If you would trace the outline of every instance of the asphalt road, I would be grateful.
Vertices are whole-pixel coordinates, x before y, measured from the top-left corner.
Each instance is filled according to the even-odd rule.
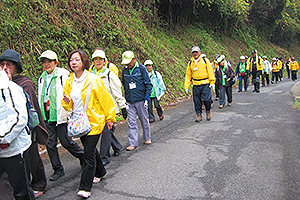
[[[144,145],[140,128],[140,145],[134,152],[127,152],[125,149],[128,144],[127,135],[127,122],[116,127],[116,135],[124,146],[120,156],[114,157],[107,167],[108,176],[99,183],[93,185],[91,199],[122,200],[155,199],[159,200],[188,199],[239,200],[243,199],[264,200],[300,199],[300,175],[299,170],[300,162],[299,158],[300,146],[300,113],[294,106],[294,98],[290,90],[295,83],[286,79],[278,84],[262,88],[260,93],[252,93],[253,86],[246,92],[239,93],[234,89],[232,106],[219,109],[216,101],[213,107],[211,121],[204,120],[199,123],[194,122],[195,116],[192,100],[184,101],[169,109],[165,110],[165,119],[151,124],[152,139],[153,145]],[[80,166],[78,161],[66,152],[61,152],[66,175],[57,181],[48,183],[48,188],[45,194],[38,199],[44,200],[53,199],[61,200],[82,199],[76,196],[80,175]],[[47,157],[44,161],[48,179],[53,172]]]

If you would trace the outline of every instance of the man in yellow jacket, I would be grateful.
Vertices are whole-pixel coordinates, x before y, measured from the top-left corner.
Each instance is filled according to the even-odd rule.
[[[292,57],[290,64],[289,62],[289,67],[291,71],[292,77],[292,81],[297,81],[297,73],[299,68],[299,64],[295,59],[295,57]]]
[[[252,57],[249,58],[247,62],[247,71],[249,71],[250,69],[253,78],[254,88],[253,92],[259,93],[260,91],[260,76],[262,72],[263,68],[264,67],[262,58],[257,55],[257,51],[255,50],[251,51]]]
[[[189,91],[189,86],[193,83],[193,98],[195,110],[197,117],[195,121],[198,122],[202,121],[202,103],[204,103],[206,111],[206,119],[209,121],[211,118],[211,100],[212,96],[210,87],[211,88],[215,89],[215,78],[212,66],[208,58],[201,58],[201,51],[198,46],[194,46],[192,49],[193,56],[189,62],[187,66],[185,79],[184,88],[187,94]]]

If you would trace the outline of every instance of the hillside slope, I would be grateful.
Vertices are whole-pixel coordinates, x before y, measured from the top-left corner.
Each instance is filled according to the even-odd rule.
[[[1,9],[0,21],[1,27],[0,38],[1,42],[0,47],[2,53],[7,47],[20,52],[25,73],[35,81],[43,71],[38,59],[41,52],[48,49],[54,50],[59,56],[59,64],[62,68],[67,65],[66,61],[68,53],[73,50],[79,48],[83,49],[90,57],[94,48],[99,46],[105,49],[108,59],[122,69],[121,62],[121,56],[124,51],[131,50],[135,53],[138,61],[142,63],[147,59],[153,60],[155,69],[159,70],[163,75],[167,88],[167,92],[163,100],[164,104],[168,104],[177,98],[185,95],[183,91],[183,84],[186,65],[191,56],[190,48],[197,44],[211,60],[216,53],[227,55],[227,59],[231,61],[234,67],[237,63],[240,55],[249,55],[252,48],[258,49],[259,55],[265,54],[270,58],[276,56],[289,57],[299,55],[300,49],[283,49],[268,42],[267,38],[260,37],[254,30],[239,31],[234,38],[214,32],[201,25],[187,25],[183,27],[167,28],[159,19],[155,19],[151,10],[141,7],[135,7],[128,1],[106,1],[102,0],[77,1],[73,0],[65,1],[42,0],[38,1],[12,0],[4,0],[0,3]]]

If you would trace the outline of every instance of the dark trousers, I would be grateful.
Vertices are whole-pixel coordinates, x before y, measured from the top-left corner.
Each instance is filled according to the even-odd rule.
[[[287,67],[286,71],[287,69],[288,78],[289,80],[291,75],[289,74],[291,74],[289,69],[287,65]]]
[[[239,76],[239,90],[242,91],[242,83],[244,80],[244,90],[247,91],[247,81],[248,77],[246,76]]]
[[[105,175],[106,171],[101,160],[99,152],[98,152],[96,147],[99,139],[100,138],[100,134],[96,135],[85,135],[81,137],[80,138],[81,141],[84,147],[84,151],[82,163],[82,171],[80,183],[79,190],[91,191],[92,186],[94,177],[101,177]]]
[[[10,184],[14,191],[14,198],[17,200],[30,200],[35,199],[33,192],[30,186],[30,180],[29,167],[30,166],[26,165],[25,159],[28,159],[28,152],[26,151],[22,154],[24,155],[18,154],[18,155],[7,158],[0,158],[0,177],[5,171],[8,176],[8,181],[9,179]]]
[[[219,104],[221,105],[225,105],[226,101],[225,100],[225,92],[227,97],[227,102],[230,103],[232,102],[232,86],[222,87],[224,86],[220,87],[220,97]]]
[[[260,90],[260,77],[261,71],[256,71],[258,72],[252,73],[253,80],[252,78],[253,81],[254,89],[254,91],[259,92]]]
[[[33,190],[38,191],[45,191],[47,184],[45,172],[43,163],[39,153],[38,146],[37,142],[35,140],[31,145],[28,150],[29,160],[30,172],[32,176],[31,185]]]
[[[263,72],[262,79],[262,84],[264,87],[266,82],[267,84],[268,86],[270,82],[269,76],[270,75],[266,73],[268,72]]]
[[[66,149],[75,157],[81,159],[83,156],[83,152],[82,148],[67,135],[67,123],[60,124],[56,126],[56,122],[46,122],[47,132],[48,130],[49,136],[49,141],[47,145],[46,144],[48,154],[50,158],[53,170],[55,171],[64,169],[60,160],[57,146],[58,142],[57,138],[59,138],[61,145]]]
[[[106,162],[110,162],[111,158],[110,152],[110,148],[111,146],[114,151],[115,152],[120,152],[122,147],[121,143],[118,140],[115,136],[114,134],[115,128],[115,126],[110,130],[109,131],[106,125],[102,133],[100,149],[100,153],[101,159],[103,162],[108,161]]]
[[[280,82],[283,77],[283,71],[284,70],[280,69],[279,74]]]
[[[276,82],[277,83],[279,79],[279,72],[272,72],[272,82],[273,84],[275,78]]]
[[[297,80],[297,70],[293,70],[291,71],[292,77],[293,82],[294,81]]]
[[[202,103],[204,103],[205,107],[205,108],[207,111],[211,110],[211,97],[212,99],[211,89],[209,88],[209,84],[205,84],[201,85],[194,85],[193,88],[193,98],[195,110],[196,114],[202,114]]]
[[[148,105],[149,120],[154,119],[155,121],[155,117],[153,111],[153,101],[154,103],[154,107],[156,108],[158,116],[161,117],[163,115],[163,111],[160,105],[160,101],[155,97],[154,98],[150,98],[150,101]]]
[[[216,84],[215,89],[216,98],[219,98],[220,96],[220,90],[219,85],[218,87]]]

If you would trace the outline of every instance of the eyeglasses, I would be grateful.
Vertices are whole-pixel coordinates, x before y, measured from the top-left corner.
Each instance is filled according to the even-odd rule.
[[[6,65],[8,67],[12,67],[13,63],[11,62],[6,62],[4,61],[0,63],[0,66],[3,67]]]

